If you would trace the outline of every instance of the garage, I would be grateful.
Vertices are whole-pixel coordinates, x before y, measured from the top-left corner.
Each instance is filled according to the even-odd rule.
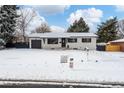
[[[113,52],[115,48],[117,50],[123,52],[124,52],[124,39],[117,39],[119,40],[110,41],[109,44],[110,46],[117,46],[117,48],[115,47],[113,50]],[[119,48],[118,49],[118,47],[119,47]]]
[[[31,40],[31,48],[35,48],[40,49],[41,47],[41,40]]]

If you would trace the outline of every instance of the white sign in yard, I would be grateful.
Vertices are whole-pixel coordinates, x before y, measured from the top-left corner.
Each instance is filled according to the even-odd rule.
[[[61,58],[61,63],[67,63],[68,60],[68,56],[66,55],[62,55]]]

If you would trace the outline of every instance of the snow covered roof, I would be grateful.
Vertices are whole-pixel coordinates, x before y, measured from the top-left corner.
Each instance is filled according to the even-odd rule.
[[[117,39],[119,40],[109,41],[113,43],[118,42],[124,42],[124,39]]]
[[[108,43],[97,43],[97,45],[106,45]]]
[[[77,37],[96,37],[98,36],[93,33],[32,33],[34,34],[30,34],[29,37],[35,37],[48,38],[63,38],[64,36],[64,38]]]

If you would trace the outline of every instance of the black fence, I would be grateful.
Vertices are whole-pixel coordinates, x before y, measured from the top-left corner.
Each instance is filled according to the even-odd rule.
[[[12,43],[6,43],[5,47],[8,48],[14,48],[16,46]]]
[[[20,42],[18,43],[14,43],[14,44],[12,43],[8,43],[6,44],[6,48],[29,48],[29,43],[24,43]]]
[[[104,45],[97,45],[96,48],[98,51],[105,51],[106,50],[106,46]]]

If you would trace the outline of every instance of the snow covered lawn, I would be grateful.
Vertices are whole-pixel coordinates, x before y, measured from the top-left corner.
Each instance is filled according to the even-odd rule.
[[[76,50],[50,50],[30,49],[7,49],[5,50],[0,50],[0,79],[4,79],[21,80],[38,80],[61,81],[65,81],[84,82],[113,82],[124,83],[124,52],[104,52],[94,51],[90,51],[88,57],[86,51]],[[61,63],[60,61],[61,55],[67,55],[68,57],[68,62],[66,63]],[[74,58],[74,67],[72,68],[69,67],[69,58]]]

